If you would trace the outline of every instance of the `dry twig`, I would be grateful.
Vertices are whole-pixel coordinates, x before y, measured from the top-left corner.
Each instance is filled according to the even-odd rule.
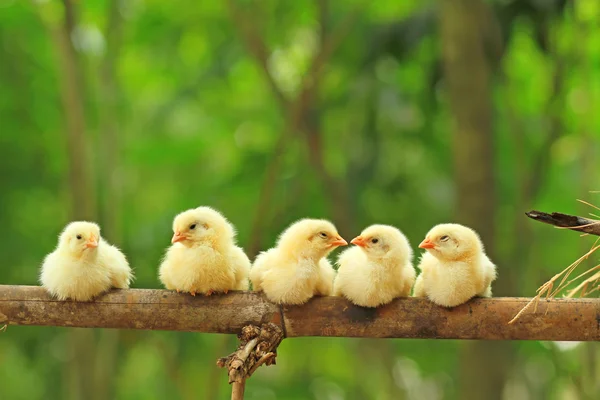
[[[270,365],[276,364],[276,351],[284,336],[281,328],[273,323],[266,323],[259,327],[251,325],[245,326],[242,331],[238,336],[240,343],[237,350],[228,356],[217,360],[217,366],[221,368],[227,367],[228,371],[229,383],[233,384],[232,393],[232,399],[243,399],[246,379],[250,377],[258,368],[261,364]]]

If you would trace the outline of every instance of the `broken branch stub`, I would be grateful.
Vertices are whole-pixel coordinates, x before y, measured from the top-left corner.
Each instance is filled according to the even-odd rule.
[[[222,368],[226,367],[228,369],[229,383],[242,383],[255,372],[258,367],[263,364],[268,365],[272,365],[276,363],[277,348],[284,336],[281,328],[275,324],[271,323],[266,323],[260,327],[249,325],[243,327],[241,332],[238,336],[240,343],[237,350],[228,356],[217,360],[217,366]]]

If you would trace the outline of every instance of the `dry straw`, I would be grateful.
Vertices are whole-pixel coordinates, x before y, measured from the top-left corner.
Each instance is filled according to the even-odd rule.
[[[584,297],[600,290],[600,265],[597,265],[585,271],[574,278],[569,279],[578,266],[600,248],[598,244],[599,237],[594,243],[590,250],[562,271],[553,277],[537,289],[537,295],[519,311],[509,323],[512,324],[516,321],[529,309],[534,306],[533,313],[537,312],[537,308],[541,299],[544,297],[547,299],[555,298],[560,292],[566,298],[572,298],[576,296]],[[600,208],[582,200],[577,200],[598,210],[600,210]],[[580,228],[600,224],[600,221],[586,225],[578,226]],[[566,289],[576,282],[579,282],[573,289]],[[556,227],[559,229],[572,229],[564,227]],[[589,234],[584,234],[580,236],[586,236]]]

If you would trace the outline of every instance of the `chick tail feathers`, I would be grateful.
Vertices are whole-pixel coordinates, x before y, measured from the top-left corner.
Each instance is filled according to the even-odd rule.
[[[492,282],[497,278],[497,273],[496,266],[487,258],[485,265],[485,272],[486,274],[484,282],[485,288],[478,296],[483,297],[492,297],[492,293],[491,286]]]
[[[416,280],[414,287],[413,293],[413,297],[426,297],[426,293],[424,287],[422,275],[421,273]]]
[[[342,290],[342,286],[341,281],[338,274],[335,279],[334,281],[333,288],[333,296],[343,296]]]
[[[116,288],[123,289],[128,289],[133,278],[133,276],[129,268],[125,269],[114,271],[111,277],[111,285]]]
[[[270,250],[262,252],[257,256],[254,262],[249,271],[249,278],[252,285],[252,290],[257,291],[262,291],[262,285],[263,275],[267,270],[269,265],[275,264],[276,252],[275,248]]]
[[[488,285],[486,289],[481,293],[478,294],[478,297],[485,297],[489,298],[492,297],[492,292],[491,285]]]
[[[402,289],[399,294],[399,297],[409,297],[411,293],[411,289],[413,288],[413,284],[415,283],[415,279],[413,276],[412,279],[407,279],[404,281]]]
[[[171,290],[175,290],[175,286],[171,283],[169,264],[168,265],[165,259],[161,265],[159,269],[159,279],[166,289]]]
[[[249,259],[245,253],[242,249],[236,246],[233,250],[232,255],[232,263],[235,269],[234,273],[235,277],[235,290],[249,290],[249,282],[248,278],[251,264]]]
[[[328,260],[322,259],[319,263],[319,275],[318,280],[316,286],[315,294],[323,296],[331,296],[333,292],[333,284],[335,276],[335,272]]]

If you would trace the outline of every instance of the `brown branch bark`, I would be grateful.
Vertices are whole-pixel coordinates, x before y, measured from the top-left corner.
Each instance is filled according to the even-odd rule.
[[[269,362],[276,357],[276,353],[272,352],[270,352],[261,356],[261,357],[251,368],[248,373],[248,376],[250,376],[262,365],[268,362]],[[269,365],[271,364],[266,364]]]
[[[551,213],[547,213],[539,211],[533,210],[526,213],[528,217],[534,220],[559,227],[566,228],[580,232],[600,236],[600,220],[593,220],[577,216],[559,213],[555,212]]]
[[[245,381],[243,382],[234,382],[232,386],[232,393],[231,400],[243,400],[245,391]]]
[[[238,336],[240,343],[237,351],[226,357],[217,360],[217,365],[222,368],[228,368],[229,383],[241,383],[251,376],[254,371],[263,363],[267,365],[275,365],[276,350],[283,338],[283,330],[278,325],[271,323],[267,323],[260,327],[252,325],[246,325]]]
[[[41,287],[0,285],[0,320],[9,325],[24,325],[185,331],[211,333],[239,333],[249,324],[259,326],[271,322],[280,327],[287,337],[320,336],[339,337],[462,339],[510,340],[570,340],[585,341],[600,340],[600,327],[595,316],[600,313],[600,299],[562,299],[542,300],[536,312],[526,313],[513,325],[506,324],[532,299],[526,298],[506,298],[474,299],[463,305],[450,309],[437,306],[426,299],[416,298],[397,299],[388,305],[374,309],[358,307],[339,297],[316,297],[303,306],[278,306],[267,301],[262,294],[254,292],[236,292],[208,297],[181,295],[171,291],[142,289],[114,290],[90,302],[59,301],[52,299]]]
[[[232,400],[236,400],[243,399],[246,381],[256,370],[261,364],[271,365],[275,364],[276,351],[284,336],[283,331],[278,325],[271,323],[266,323],[259,328],[258,326],[248,325],[244,327],[238,337],[240,341],[238,350],[226,357],[217,360],[217,365],[221,368],[227,368],[228,372],[229,382],[232,386]]]

